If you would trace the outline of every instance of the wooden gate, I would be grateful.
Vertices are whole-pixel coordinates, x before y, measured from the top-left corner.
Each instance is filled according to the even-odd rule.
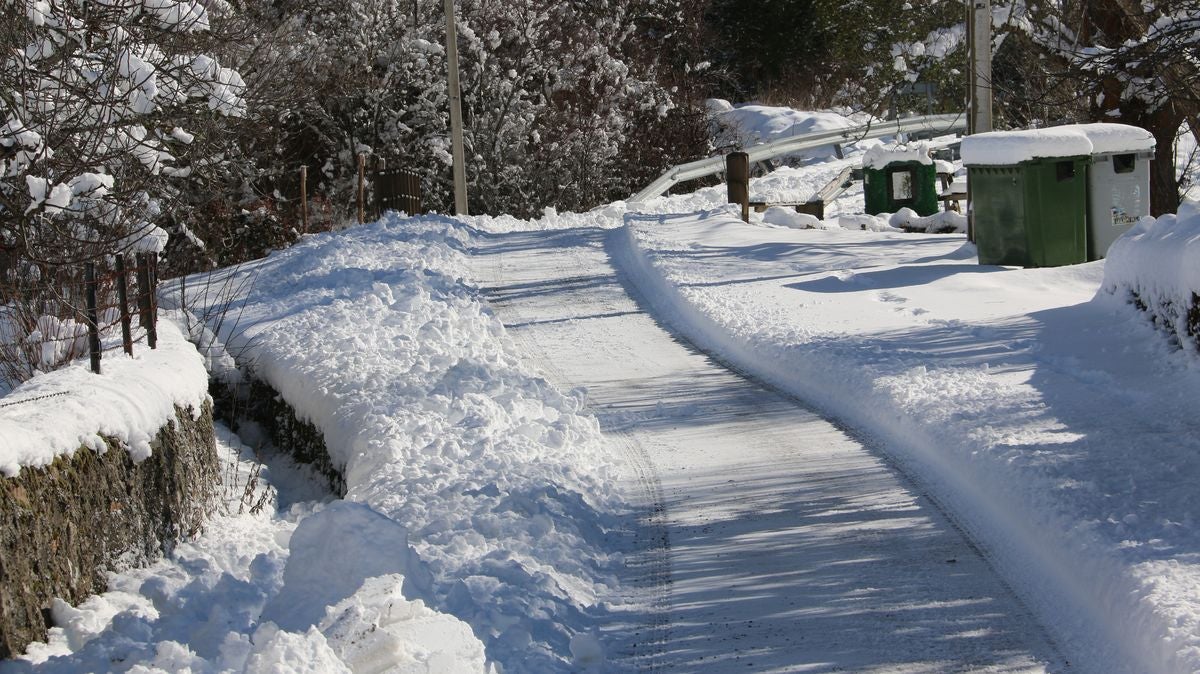
[[[422,203],[420,177],[416,172],[405,169],[381,169],[375,173],[374,187],[376,211],[380,214],[388,210],[402,211],[410,215],[416,215],[424,213]]]

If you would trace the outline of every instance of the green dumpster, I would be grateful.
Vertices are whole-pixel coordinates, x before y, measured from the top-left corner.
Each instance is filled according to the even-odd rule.
[[[1086,136],[1073,127],[1056,127],[1049,129],[984,133],[963,138],[962,153],[968,174],[975,242],[981,264],[1051,267],[1085,262],[1088,258],[1087,234],[1088,174],[1092,146]]]
[[[894,213],[905,207],[910,208],[921,216],[934,215],[938,210],[938,201],[936,169],[925,146],[921,144],[914,149],[879,146],[870,148],[864,156],[863,171],[865,209],[868,214]]]

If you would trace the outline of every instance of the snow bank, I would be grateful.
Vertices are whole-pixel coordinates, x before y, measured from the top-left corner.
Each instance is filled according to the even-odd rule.
[[[321,531],[380,529],[389,543],[382,547],[334,544],[311,564],[315,571],[294,574],[296,591],[322,577],[339,588],[321,601],[335,601],[355,584],[330,577],[348,568],[349,557],[383,556],[364,571],[345,571],[351,578],[403,575],[405,600],[426,599],[430,607],[465,621],[487,648],[487,658],[513,671],[562,671],[572,661],[571,639],[591,630],[604,612],[598,601],[615,595],[623,558],[606,537],[625,507],[615,494],[616,465],[603,447],[595,420],[580,413],[585,401],[581,393],[561,394],[522,366],[502,326],[465,282],[468,232],[460,223],[444,218],[403,219],[391,215],[380,223],[308,238],[295,247],[239,269],[220,271],[213,281],[239,288],[252,276],[258,280],[239,308],[240,325],[226,327],[221,337],[305,419],[322,428],[333,463],[342,468],[349,500],[363,506],[332,511]],[[413,562],[401,563],[404,533],[430,577],[418,584]],[[286,590],[266,614],[283,620],[291,611]],[[307,610],[303,621],[288,626],[301,629],[318,615]]]
[[[1156,141],[1149,132],[1141,128],[1120,124],[1098,123],[1097,124],[1069,125],[1040,129],[1012,131],[997,131],[967,136],[962,140],[962,158],[965,165],[1011,165],[1038,158],[1073,157],[1104,153],[1124,153],[1153,150]]]
[[[215,517],[198,540],[178,544],[169,560],[109,576],[109,591],[92,597],[75,608],[57,599],[52,608],[55,624],[46,643],[31,645],[21,660],[0,662],[0,673],[129,671],[151,674],[179,671],[318,674],[379,671],[419,674],[481,672],[485,668],[483,648],[465,623],[401,594],[407,577],[428,577],[404,541],[403,528],[357,503],[301,504],[277,515],[272,501],[274,473],[269,468],[258,474],[251,460],[255,453],[219,424],[217,449],[227,467],[225,492],[228,514]],[[355,555],[333,569],[326,565],[341,549]],[[260,617],[285,604],[290,612],[276,614],[279,624]],[[264,502],[264,509],[244,509],[242,498]],[[260,477],[243,498],[251,474]]]
[[[0,401],[0,472],[9,477],[16,475],[22,466],[39,467],[49,465],[59,455],[71,456],[80,446],[103,452],[106,447],[100,436],[116,438],[127,448],[136,462],[151,455],[150,441],[176,414],[175,407],[190,408],[198,414],[207,396],[208,381],[202,358],[176,327],[168,321],[159,321],[157,350],[139,344],[132,358],[119,351],[105,351],[101,375],[94,375],[83,360],[62,369],[40,375],[20,385]]]
[[[1097,292],[1105,263],[1046,270],[1006,270],[978,266],[962,237],[748,227],[722,211],[671,217],[628,215],[621,262],[660,316],[702,348],[812,403],[873,438],[967,531],[1052,633],[1068,659],[1081,670],[1138,674],[1200,671],[1200,534],[1194,526],[1194,485],[1200,477],[1199,376],[1132,317],[1134,310]],[[1192,234],[1162,235],[1162,247],[1191,242],[1195,230]],[[1180,284],[1187,272],[1168,267],[1162,274]],[[694,255],[697,248],[726,255]]]
[[[1195,349],[1200,349],[1200,262],[1200,204],[1194,201],[1186,201],[1180,206],[1178,214],[1168,214],[1156,219],[1147,217],[1112,244],[1105,267],[1104,290],[1118,298],[1131,301],[1148,313],[1154,323],[1168,332],[1174,339]]]

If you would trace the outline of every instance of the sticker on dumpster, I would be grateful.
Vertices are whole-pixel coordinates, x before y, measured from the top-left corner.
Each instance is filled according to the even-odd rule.
[[[1141,185],[1129,185],[1124,191],[1115,184],[1112,190],[1111,225],[1115,227],[1126,227],[1137,223],[1139,218],[1138,214],[1143,212],[1142,205],[1142,190]]]

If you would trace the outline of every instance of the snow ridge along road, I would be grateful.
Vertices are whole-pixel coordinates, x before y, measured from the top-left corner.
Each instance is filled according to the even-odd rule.
[[[473,261],[476,277],[507,329],[548,380],[561,388],[586,387],[590,406],[612,448],[629,462],[628,488],[643,512],[626,582],[641,601],[614,601],[614,618],[601,635],[614,669],[710,671],[1007,672],[1063,671],[1067,667],[1031,616],[961,533],[881,457],[808,409],[721,366],[664,329],[646,311],[609,257],[618,230],[585,227],[557,231],[475,235]]]

